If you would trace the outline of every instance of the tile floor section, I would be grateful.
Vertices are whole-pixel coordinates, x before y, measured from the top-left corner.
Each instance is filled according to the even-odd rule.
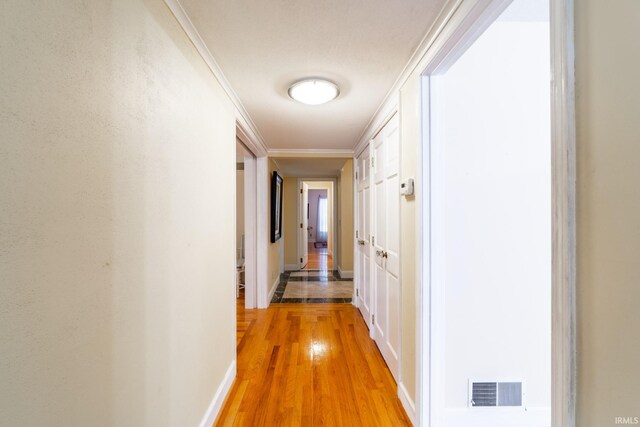
[[[281,275],[279,284],[270,303],[352,303],[353,283],[352,279],[344,279],[340,277],[337,270],[307,270],[303,271],[287,271]]]

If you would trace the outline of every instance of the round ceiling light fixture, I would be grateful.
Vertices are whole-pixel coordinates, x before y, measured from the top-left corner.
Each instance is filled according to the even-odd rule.
[[[339,89],[337,85],[325,79],[313,78],[308,78],[294,83],[288,90],[289,96],[296,101],[309,105],[320,105],[328,102],[338,97],[339,93]]]

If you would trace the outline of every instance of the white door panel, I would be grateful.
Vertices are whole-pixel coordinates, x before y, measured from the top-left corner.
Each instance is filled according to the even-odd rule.
[[[357,187],[358,191],[357,198],[357,215],[358,223],[356,227],[357,233],[357,268],[358,276],[356,279],[356,286],[357,290],[356,303],[367,325],[371,329],[372,296],[371,287],[371,277],[370,270],[371,266],[370,253],[370,211],[371,213],[370,198],[369,162],[370,160],[369,151],[367,148],[356,161],[357,167]]]
[[[373,162],[374,191],[373,198],[373,234],[372,251],[375,258],[374,267],[374,304],[373,320],[374,338],[394,378],[398,379],[398,368],[400,353],[400,269],[399,205],[400,201],[399,188],[399,143],[398,120],[396,114],[383,128],[373,140],[374,157]]]

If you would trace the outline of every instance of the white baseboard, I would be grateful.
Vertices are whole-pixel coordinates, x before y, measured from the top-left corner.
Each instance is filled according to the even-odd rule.
[[[341,278],[348,279],[353,279],[353,271],[344,270],[343,271],[339,265],[337,268],[339,274]]]
[[[403,383],[401,381],[398,385],[398,397],[409,418],[414,426],[416,425],[416,410],[414,401],[410,398],[408,393]]]
[[[222,382],[219,386],[210,404],[199,425],[201,427],[212,427],[222,407],[226,397],[234,381],[236,374],[236,360],[233,360],[226,373]]]
[[[268,303],[269,305],[277,288],[280,281],[280,275],[277,276],[275,280],[273,284],[272,284],[268,294]]]
[[[299,264],[285,264],[285,271],[295,271],[299,270]]]

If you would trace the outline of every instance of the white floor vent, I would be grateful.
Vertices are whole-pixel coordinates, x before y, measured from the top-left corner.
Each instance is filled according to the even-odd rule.
[[[522,382],[500,382],[478,381],[470,381],[470,394],[469,406],[474,407],[517,407],[522,406],[523,395]]]

